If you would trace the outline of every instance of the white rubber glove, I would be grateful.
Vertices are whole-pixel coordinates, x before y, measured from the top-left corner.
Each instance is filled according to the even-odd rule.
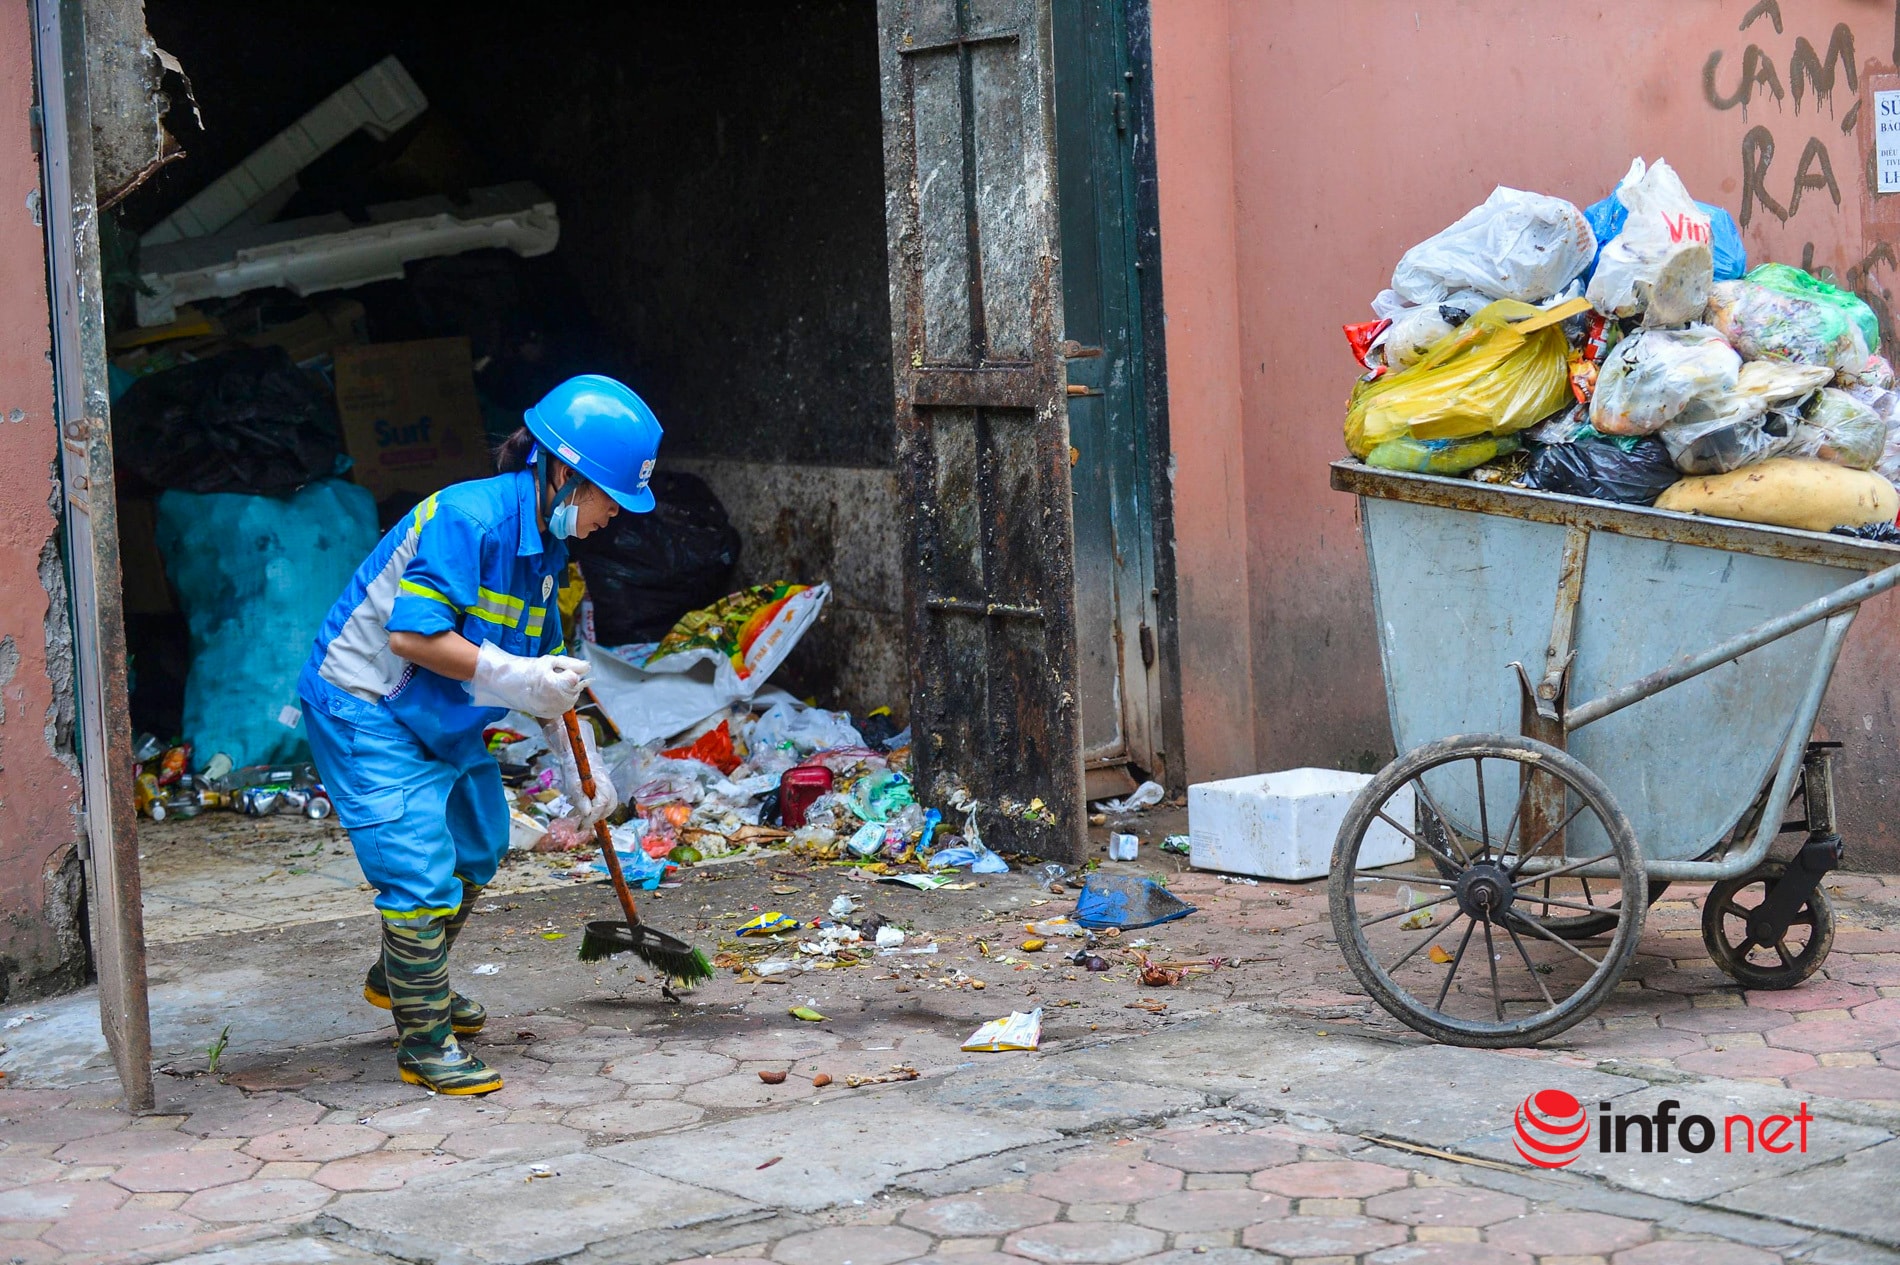
[[[560,655],[550,655],[531,658],[510,654],[489,641],[480,644],[474,676],[467,685],[475,705],[505,707],[538,718],[556,717],[575,707],[591,666],[586,660]]]
[[[579,727],[596,793],[591,801],[584,795],[578,764],[574,758],[565,725],[561,720],[543,721],[542,732],[556,761],[563,795],[578,810],[580,827],[583,832],[590,831],[595,823],[608,817],[619,805],[617,792],[599,754],[592,726],[584,720]]]

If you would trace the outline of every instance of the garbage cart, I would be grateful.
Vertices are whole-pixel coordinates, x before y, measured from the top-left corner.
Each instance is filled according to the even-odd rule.
[[[1831,775],[1838,744],[1809,741],[1815,719],[1858,604],[1900,583],[1900,547],[1835,535],[1745,524],[1440,477],[1379,470],[1348,460],[1332,465],[1333,487],[1358,496],[1397,757],[1359,795],[1338,833],[1331,868],[1331,920],[1348,965],[1370,994],[1400,1021],[1445,1043],[1491,1047],[1533,1044],[1578,1023],[1614,989],[1634,955],[1647,908],[1671,881],[1709,882],[1701,933],[1714,963],[1746,988],[1791,988],[1811,976],[1828,956],[1834,924],[1820,878],[1841,861]],[[1359,851],[1371,831],[1399,831],[1415,845],[1410,865],[1362,870]],[[1769,857],[1782,835],[1797,836],[1784,857]]]

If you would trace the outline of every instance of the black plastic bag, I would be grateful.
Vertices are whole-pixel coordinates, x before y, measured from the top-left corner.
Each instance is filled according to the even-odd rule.
[[[140,379],[112,407],[117,463],[160,487],[199,493],[224,492],[286,496],[311,481],[336,474],[343,443],[332,391],[321,379],[296,367],[283,347],[237,349]]]
[[[1629,445],[1629,452],[1617,441],[1597,438],[1581,438],[1573,442],[1544,446],[1534,454],[1522,482],[1533,490],[1594,498],[1626,504],[1651,505],[1667,488],[1682,478],[1663,443],[1647,436]]]
[[[654,510],[645,514],[621,512],[603,529],[573,544],[593,604],[594,632],[597,643],[610,646],[657,641],[687,612],[708,605],[731,591],[731,579],[740,553],[740,537],[718,499],[701,479],[688,473],[662,471],[654,474],[649,485],[657,500]]]

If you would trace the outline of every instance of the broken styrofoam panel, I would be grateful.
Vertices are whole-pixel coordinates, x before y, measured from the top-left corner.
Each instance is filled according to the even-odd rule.
[[[371,223],[359,225],[339,213],[150,246],[141,252],[140,291],[135,313],[140,327],[172,321],[179,304],[215,297],[229,297],[259,289],[281,286],[301,296],[402,277],[407,262],[486,248],[506,248],[526,258],[549,253],[559,241],[559,219],[552,198],[527,181],[473,190],[468,203],[457,205],[444,198],[427,198],[370,208]]]
[[[332,94],[144,234],[140,242],[146,247],[214,234],[240,221],[261,203],[273,212],[286,202],[300,171],[360,128],[383,140],[418,117],[428,106],[427,98],[393,54],[374,65]]]

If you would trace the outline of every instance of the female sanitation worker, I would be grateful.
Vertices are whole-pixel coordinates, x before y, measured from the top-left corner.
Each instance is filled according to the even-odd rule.
[[[564,792],[590,826],[618,805],[594,754],[590,729],[581,727],[598,788],[588,801],[560,717],[578,699],[589,664],[566,655],[553,594],[566,563],[565,538],[587,536],[623,509],[646,513],[655,503],[648,486],[662,432],[651,410],[626,386],[602,375],[582,375],[560,385],[524,415],[525,424],[499,451],[497,477],[454,485],[426,498],[386,535],[330,611],[299,680],[314,758],[382,913],[382,954],[365,979],[365,998],[394,1012],[401,1078],[445,1094],[479,1094],[501,1088],[501,1078],[455,1040],[482,1028],[485,1011],[447,987],[447,952],[508,846],[509,813],[498,766],[485,749],[482,731],[512,709],[537,717],[562,769]]]

